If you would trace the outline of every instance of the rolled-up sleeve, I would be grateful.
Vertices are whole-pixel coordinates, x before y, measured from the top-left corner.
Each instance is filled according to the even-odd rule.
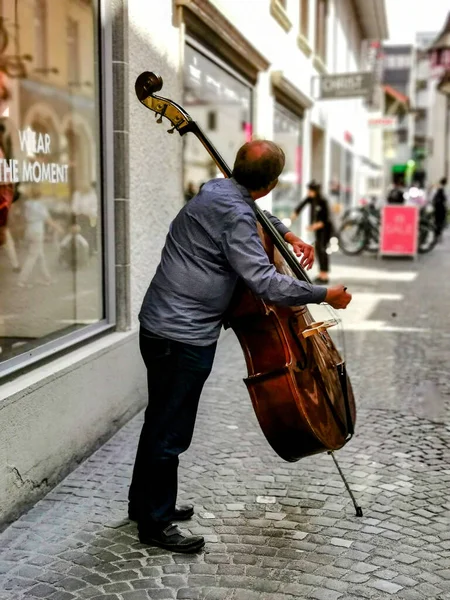
[[[282,223],[282,221],[265,209],[264,211],[263,211],[268,218],[280,234],[284,238],[286,234],[290,231],[287,226]]]
[[[231,267],[256,295],[271,303],[281,305],[302,305],[312,303],[319,303],[325,300],[327,289],[322,286],[316,286],[289,276],[278,273],[269,260],[256,229],[256,218],[251,215],[242,215],[226,223],[222,237],[222,250]]]

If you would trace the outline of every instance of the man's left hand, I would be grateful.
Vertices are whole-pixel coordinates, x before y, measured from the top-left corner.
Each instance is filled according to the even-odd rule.
[[[288,232],[285,236],[285,241],[292,245],[294,253],[299,257],[301,256],[300,264],[302,268],[310,269],[313,265],[314,261],[314,247],[306,243],[296,236],[292,232]]]

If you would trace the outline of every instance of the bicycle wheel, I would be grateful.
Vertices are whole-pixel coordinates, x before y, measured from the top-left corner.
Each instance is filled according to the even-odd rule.
[[[419,224],[419,229],[418,252],[421,254],[427,253],[431,251],[435,246],[437,242],[437,237],[435,227],[431,224],[426,222]]]
[[[366,232],[363,223],[359,220],[350,219],[342,223],[339,232],[339,245],[343,253],[347,255],[358,255],[364,250],[366,243]]]

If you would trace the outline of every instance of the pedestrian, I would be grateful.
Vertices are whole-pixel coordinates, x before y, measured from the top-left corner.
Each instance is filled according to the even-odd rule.
[[[442,239],[442,234],[446,224],[447,214],[447,196],[446,192],[447,178],[443,177],[439,182],[439,186],[433,198],[433,202],[435,218],[435,226],[437,239],[440,240]]]
[[[315,233],[315,247],[320,271],[318,276],[314,282],[318,284],[325,284],[329,283],[329,257],[327,250],[333,228],[327,199],[321,193],[320,185],[316,181],[312,181],[308,184],[307,191],[307,197],[298,204],[291,216],[291,222],[295,221],[305,206],[309,205],[311,213],[311,223],[307,229]]]
[[[76,270],[86,265],[89,259],[89,245],[85,238],[81,235],[81,227],[75,223],[71,225],[67,234],[62,240],[59,245],[59,263],[68,267],[74,270]]]
[[[149,400],[141,433],[129,493],[129,518],[138,521],[139,540],[143,543],[181,552],[196,552],[204,546],[204,539],[200,536],[185,536],[172,522],[190,518],[194,510],[192,506],[176,507],[179,455],[188,449],[192,438],[200,394],[212,367],[217,343],[224,317],[239,279],[243,280],[255,294],[274,304],[301,305],[326,301],[336,308],[345,308],[352,298],[342,286],[327,288],[310,284],[277,272],[269,260],[258,234],[254,201],[268,194],[276,185],[285,163],[283,151],[271,141],[254,141],[244,145],[237,153],[232,179],[214,179],[204,184],[200,192],[183,207],[171,224],[156,273],[145,296],[140,313],[140,350],[147,369],[148,394]],[[314,249],[290,232],[276,217],[268,215],[275,227],[301,258],[301,265],[310,269],[314,258]]]
[[[387,204],[404,204],[404,193],[405,193],[403,180],[395,180],[388,192],[386,200]]]
[[[37,185],[32,188],[30,197],[24,196],[25,241],[28,243],[27,253],[18,280],[18,287],[31,287],[28,281],[36,263],[39,262],[42,274],[44,278],[43,283],[49,286],[52,282],[52,278],[47,265],[44,246],[46,225],[60,231],[60,226],[51,219],[48,209],[42,200],[41,193]]]
[[[79,187],[79,189],[73,194],[72,207],[73,214],[76,215],[76,223],[80,226],[82,235],[87,241],[89,245],[89,255],[97,254],[97,230],[98,208],[98,200],[96,190],[96,184],[94,181],[91,185],[85,184]]]

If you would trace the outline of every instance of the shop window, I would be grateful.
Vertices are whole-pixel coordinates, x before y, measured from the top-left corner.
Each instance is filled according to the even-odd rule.
[[[99,110],[96,0],[47,2],[36,0],[24,2],[4,4],[4,18],[12,26],[6,31],[9,37],[5,55],[11,55],[18,46],[22,55],[33,55],[34,61],[23,65],[25,76],[17,77],[17,72],[5,61],[0,66],[0,373],[5,372],[58,347],[59,340],[63,335],[65,345],[86,335],[86,328],[98,330],[98,322],[105,323],[103,237],[101,201],[102,195],[99,144],[100,115]],[[81,79],[78,26],[83,31],[82,86],[71,86],[69,79]],[[42,68],[52,73],[52,83],[42,76]],[[56,51],[47,54],[48,44]],[[55,52],[61,53],[62,61],[57,60]]]
[[[47,67],[47,45],[48,41],[47,22],[47,7],[46,0],[35,0],[34,11],[34,17],[35,25],[34,29],[35,41],[35,62],[36,68],[42,71],[46,71]]]
[[[327,16],[327,0],[316,0],[316,27],[315,50],[316,55],[325,63],[326,59],[326,38]]]
[[[279,178],[279,183],[273,191],[273,213],[281,219],[289,218],[296,206],[301,201],[302,168],[303,148],[302,150],[303,127],[303,119],[286,108],[281,104],[277,102],[275,106],[274,123],[274,140],[284,151],[286,160],[283,172]]]
[[[302,36],[307,39],[309,36],[309,0],[300,0],[300,32]]]
[[[252,95],[251,87],[243,80],[208,54],[202,52],[190,45],[186,46],[184,73],[184,106],[203,131],[207,132],[211,141],[230,166],[233,166],[236,153],[240,146],[251,139],[252,133],[251,103]],[[209,179],[222,176],[211,157],[201,146],[195,136],[185,136],[184,141],[184,178],[185,200],[187,201],[197,193],[201,185]]]

